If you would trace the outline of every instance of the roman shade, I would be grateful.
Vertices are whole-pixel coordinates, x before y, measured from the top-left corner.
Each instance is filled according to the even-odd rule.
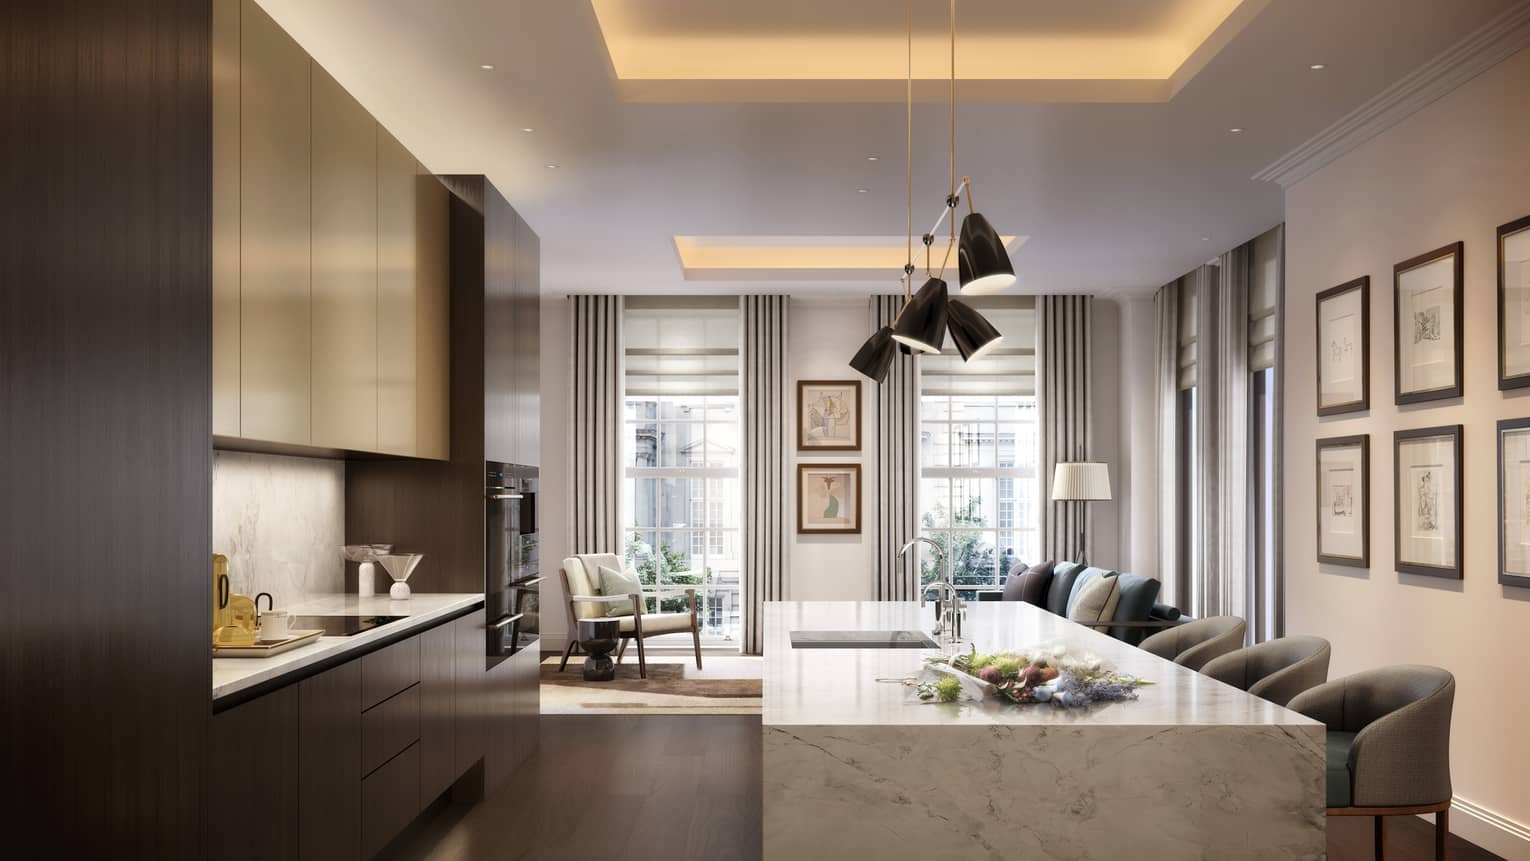
[[[740,313],[738,296],[669,297],[627,296],[623,326],[625,373],[626,396],[693,395],[737,396],[739,392]]]
[[[981,357],[965,363],[954,344],[947,337],[939,354],[922,356],[919,361],[919,391],[921,395],[1034,395],[1036,391],[1036,324],[1035,299],[1031,296],[1007,296],[951,298],[951,302],[965,303],[981,313],[1002,336],[1002,342]]]

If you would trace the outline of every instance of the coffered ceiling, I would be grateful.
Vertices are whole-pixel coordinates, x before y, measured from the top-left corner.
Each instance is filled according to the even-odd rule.
[[[889,0],[380,0],[257,0],[434,172],[485,172],[541,235],[545,292],[780,292],[855,295],[894,290],[904,227],[903,4]],[[973,177],[975,202],[1011,243],[1020,292],[1144,293],[1283,219],[1283,190],[1252,177],[1522,0],[959,0],[956,173]],[[915,70],[923,80],[914,112],[913,221],[917,234],[935,220],[947,189],[948,126],[941,79],[947,67],[945,0],[917,0]],[[706,259],[734,253],[731,263],[686,263],[686,245]]]

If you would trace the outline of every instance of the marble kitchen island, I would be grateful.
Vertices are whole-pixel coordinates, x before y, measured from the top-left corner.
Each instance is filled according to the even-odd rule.
[[[1122,672],[1151,680],[1138,700],[1071,710],[1042,705],[908,703],[904,686],[888,680],[916,674],[931,649],[793,649],[788,634],[808,630],[931,630],[935,613],[912,602],[769,602],[765,606],[763,843],[765,858],[972,859],[1305,859],[1325,855],[1323,725],[1025,603],[970,603],[962,650],[996,651],[1059,642],[1100,655]]]

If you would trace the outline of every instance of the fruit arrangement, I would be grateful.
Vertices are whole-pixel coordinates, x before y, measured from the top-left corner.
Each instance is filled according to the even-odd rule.
[[[1137,688],[1153,683],[1140,678],[1117,673],[1094,654],[1074,652],[1063,645],[1050,645],[1018,652],[978,653],[975,646],[969,653],[928,658],[924,672],[911,682],[918,700],[924,702],[955,702],[963,699],[978,700],[990,695],[1014,704],[1050,703],[1059,707],[1083,707],[1094,703],[1137,699]]]

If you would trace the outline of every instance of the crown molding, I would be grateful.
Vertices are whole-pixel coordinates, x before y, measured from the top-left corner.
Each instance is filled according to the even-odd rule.
[[[1286,189],[1497,64],[1530,45],[1530,1],[1513,6],[1304,143],[1252,176],[1257,181],[1274,181]]]

